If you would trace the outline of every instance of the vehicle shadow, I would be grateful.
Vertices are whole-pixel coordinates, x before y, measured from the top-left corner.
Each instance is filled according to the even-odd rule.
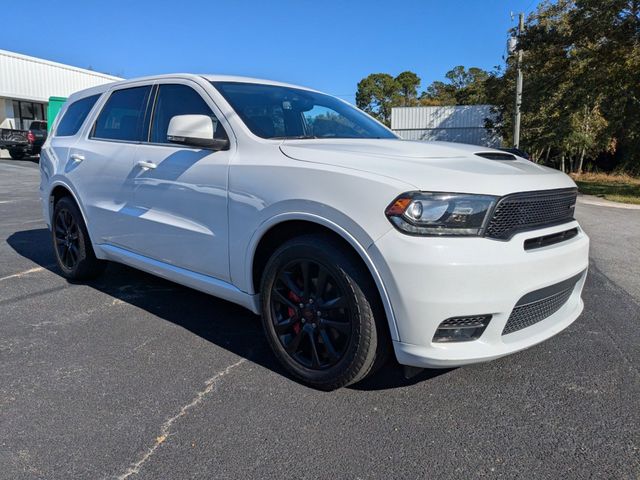
[[[162,319],[179,326],[212,343],[295,381],[279,364],[271,352],[264,337],[259,317],[237,305],[120,264],[110,263],[104,274],[97,279],[83,283],[118,300],[140,308]],[[60,276],[52,250],[49,230],[41,228],[16,232],[7,238],[8,245],[17,253]],[[349,388],[357,390],[381,390],[412,385],[447,372],[445,370],[425,370],[409,379],[405,378],[402,368],[393,358],[379,373]]]

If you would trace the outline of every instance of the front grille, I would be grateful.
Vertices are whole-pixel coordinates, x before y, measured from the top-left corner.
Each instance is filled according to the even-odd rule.
[[[519,193],[508,195],[500,199],[495,208],[491,219],[485,231],[485,236],[508,241],[515,233],[573,221],[577,192],[576,188],[566,189]]]
[[[576,285],[584,273],[581,273],[569,279],[559,283],[530,293],[521,298],[514,308],[503,330],[502,335],[507,335],[535,324],[547,318],[557,312],[569,299]]]

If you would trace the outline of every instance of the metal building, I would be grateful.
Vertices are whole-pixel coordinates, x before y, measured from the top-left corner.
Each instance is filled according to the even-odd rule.
[[[403,138],[410,140],[437,141],[445,141],[495,147],[500,146],[501,139],[493,132],[485,128],[485,119],[495,119],[495,114],[492,113],[490,105],[470,105],[466,106],[440,106],[398,107],[392,108],[391,119],[391,129]]]
[[[8,51],[0,50],[0,128],[27,129],[32,120],[46,120],[46,114],[48,99],[53,96],[66,97],[77,91],[94,86],[119,80],[121,78]],[[0,153],[7,152],[0,149]]]

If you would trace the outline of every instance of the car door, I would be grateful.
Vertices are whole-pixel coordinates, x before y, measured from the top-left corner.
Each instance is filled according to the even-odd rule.
[[[77,166],[76,162],[68,163],[69,152],[70,148],[77,144],[81,128],[92,110],[100,98],[102,94],[96,94],[81,98],[69,104],[65,104],[61,110],[58,118],[53,126],[52,135],[45,155],[41,155],[40,166],[46,173],[49,177],[55,172],[51,165],[57,165],[59,169],[64,170],[68,175]]]
[[[235,147],[225,151],[217,151],[169,143],[167,139],[168,124],[174,115],[199,114],[210,116],[214,124],[216,138],[226,138],[226,131],[220,121],[221,115],[205,91],[194,82],[177,80],[160,83],[157,88],[151,119],[149,142],[141,145],[137,153],[137,169],[133,178],[135,187],[134,204],[139,214],[136,218],[138,224],[131,238],[141,253],[156,260],[222,280],[229,280],[227,201],[227,182],[229,161]]]
[[[131,250],[136,246],[131,241],[131,231],[137,227],[135,219],[138,212],[132,208],[134,162],[137,149],[144,134],[148,129],[148,117],[147,112],[153,86],[148,84],[116,89],[109,93],[93,124],[89,127],[83,138],[70,148],[67,176],[72,180],[84,207],[90,234],[95,244],[108,244]]]

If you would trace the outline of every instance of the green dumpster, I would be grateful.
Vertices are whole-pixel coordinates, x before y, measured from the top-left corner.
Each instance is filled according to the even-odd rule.
[[[49,97],[48,105],[47,110],[47,132],[49,133],[52,125],[56,117],[64,103],[66,102],[67,98],[63,97]]]

